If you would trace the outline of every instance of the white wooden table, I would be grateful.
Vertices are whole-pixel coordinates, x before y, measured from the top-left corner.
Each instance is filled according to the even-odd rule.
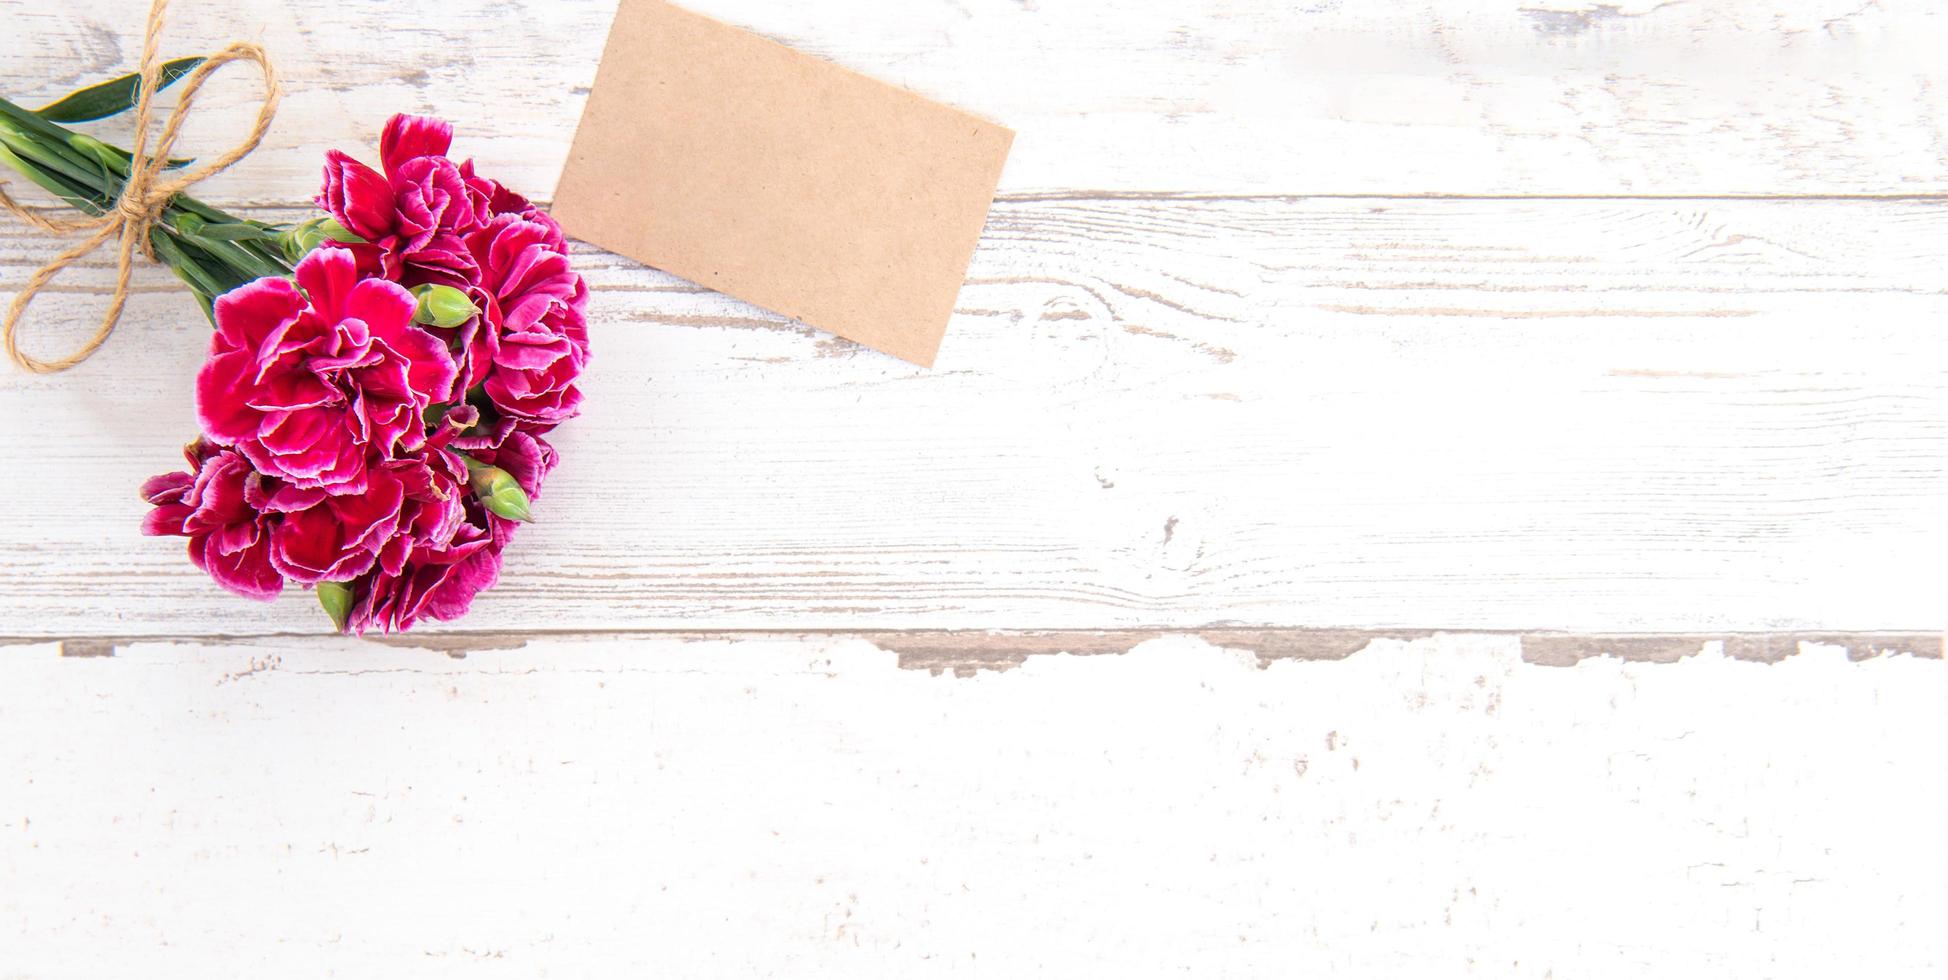
[[[565,460],[497,588],[462,623],[383,641],[327,638],[308,595],[261,607],[221,594],[168,541],[139,537],[139,481],[176,464],[207,326],[166,272],[144,269],[122,331],[84,368],[53,378],[0,375],[0,976],[1083,976],[1938,977],[1944,958],[1943,630],[1948,607],[1948,14],[1937,4],[1847,0],[1060,3],[697,0],[703,11],[1009,124],[1021,134],[936,369],[920,370],[591,248],[576,253],[595,291],[588,414],[559,433]],[[485,170],[548,198],[614,11],[611,2],[393,4],[178,0],[166,51],[190,54],[242,36],[270,47],[290,92],[266,147],[198,193],[271,219],[301,213],[327,146],[368,157],[391,111],[446,115]],[[29,104],[131,67],[140,11],[128,3],[0,0],[0,90]],[[111,281],[104,253],[35,307],[48,349],[84,334]],[[209,89],[189,139],[216,148],[247,127],[253,87],[236,78]],[[50,244],[0,221],[0,290],[16,288]]]

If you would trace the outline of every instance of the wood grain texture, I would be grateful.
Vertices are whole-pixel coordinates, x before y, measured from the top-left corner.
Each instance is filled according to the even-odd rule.
[[[1120,656],[1040,656],[1012,671],[961,678],[898,668],[894,653],[857,641],[546,641],[452,660],[344,641],[133,645],[111,658],[60,658],[52,645],[0,650],[0,929],[7,975],[16,977],[395,976],[1185,977],[1216,976],[1662,978],[1699,975],[1934,980],[1944,957],[1942,663],[1898,656],[1851,663],[1839,649],[1816,649],[1773,666],[1727,660],[1710,647],[1673,665],[1593,660],[1562,670],[1524,664],[1511,638],[1453,636],[1374,644],[1341,660],[1276,662],[1182,638],[1148,642]]]
[[[1725,630],[1940,630],[1948,587],[1948,336],[1947,205],[1931,202],[1748,202],[1046,199],[997,206],[936,370],[926,373],[596,250],[577,252],[596,294],[588,414],[559,433],[565,459],[496,589],[463,624],[469,630],[1098,628],[1244,626],[1678,632]],[[58,378],[0,378],[0,415],[35,421],[10,432],[18,519],[0,527],[0,620],[13,635],[290,633],[318,626],[307,596],[262,609],[224,595],[182,560],[179,543],[135,538],[140,479],[175,465],[173,447],[194,433],[189,389],[206,326],[174,284],[151,271],[122,334],[87,367]],[[39,313],[56,330],[82,331],[109,270],[99,262]],[[0,279],[15,280],[45,245],[10,228],[0,235]]]
[[[1938,55],[1948,16],[1940,4],[1810,0],[1667,3],[1654,0],[1412,0],[1396,4],[1252,0],[1102,5],[980,0],[931,0],[854,9],[844,4],[690,0],[690,7],[1005,123],[1020,133],[1003,180],[1004,193],[1076,189],[1241,193],[1663,194],[1936,194],[1948,189],[1948,64]],[[282,205],[315,193],[320,145],[353,148],[371,143],[391,111],[433,112],[451,118],[510,183],[544,199],[551,194],[613,13],[613,0],[461,0],[407,9],[386,2],[222,2],[176,5],[167,51],[192,54],[240,37],[265,43],[284,71],[290,93],[272,137],[244,168],[211,184],[212,199]],[[123,0],[75,0],[56,4],[0,3],[0,37],[14,38],[0,87],[25,100],[48,98],[130,66],[140,25]],[[205,97],[193,134],[213,148],[248,129],[249,83],[237,80]]]

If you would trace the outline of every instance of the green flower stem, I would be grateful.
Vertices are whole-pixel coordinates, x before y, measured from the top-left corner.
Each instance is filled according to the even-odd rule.
[[[207,302],[231,288],[222,277],[213,275],[194,258],[170,235],[163,232],[160,227],[151,232],[151,242],[160,258],[181,278]]]
[[[0,139],[8,139],[17,153],[34,158],[44,165],[59,171],[85,185],[97,185],[102,167],[97,158],[74,146],[71,138],[73,134],[4,99],[0,99]]]
[[[52,149],[48,143],[31,137],[19,130],[0,126],[0,141],[14,156],[30,165],[34,170],[71,188],[71,194],[77,194],[89,203],[85,209],[96,215],[105,212],[114,198],[104,193],[104,169],[99,163],[81,164]]]
[[[0,162],[14,169],[42,188],[59,197],[73,207],[91,215],[99,215],[103,210],[90,197],[90,192],[43,170],[13,152],[4,140],[0,140]]]
[[[187,237],[213,255],[219,257],[230,267],[240,272],[249,273],[246,280],[268,276],[288,276],[291,270],[280,263],[272,261],[249,249],[242,243],[192,235]]]

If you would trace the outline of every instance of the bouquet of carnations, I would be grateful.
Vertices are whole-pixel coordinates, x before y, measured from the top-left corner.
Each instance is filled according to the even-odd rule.
[[[399,114],[386,123],[375,169],[333,149],[325,154],[319,216],[288,227],[238,218],[177,192],[152,205],[142,247],[186,282],[214,326],[207,360],[194,381],[200,435],[186,446],[187,469],[153,477],[140,490],[151,505],[144,533],[187,537],[189,558],[222,587],[250,598],[273,599],[289,584],[311,589],[340,631],[405,630],[421,619],[452,620],[498,578],[503,554],[558,459],[545,435],[579,412],[578,378],[587,361],[586,286],[571,266],[561,228],[529,201],[448,156],[453,130],[441,120]],[[186,162],[166,159],[176,119],[152,152],[145,152],[141,116],[134,155],[59,125],[124,109],[196,67],[193,59],[99,86],[35,112],[0,99],[0,160],[89,215],[110,215],[129,201],[128,184]],[[30,287],[8,316],[9,351],[13,327]]]

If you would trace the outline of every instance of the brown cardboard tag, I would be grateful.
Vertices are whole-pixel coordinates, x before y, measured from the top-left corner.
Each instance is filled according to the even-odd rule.
[[[654,0],[622,0],[551,210],[570,235],[918,364],[931,367],[986,217],[1013,134],[1010,130],[706,17]]]

